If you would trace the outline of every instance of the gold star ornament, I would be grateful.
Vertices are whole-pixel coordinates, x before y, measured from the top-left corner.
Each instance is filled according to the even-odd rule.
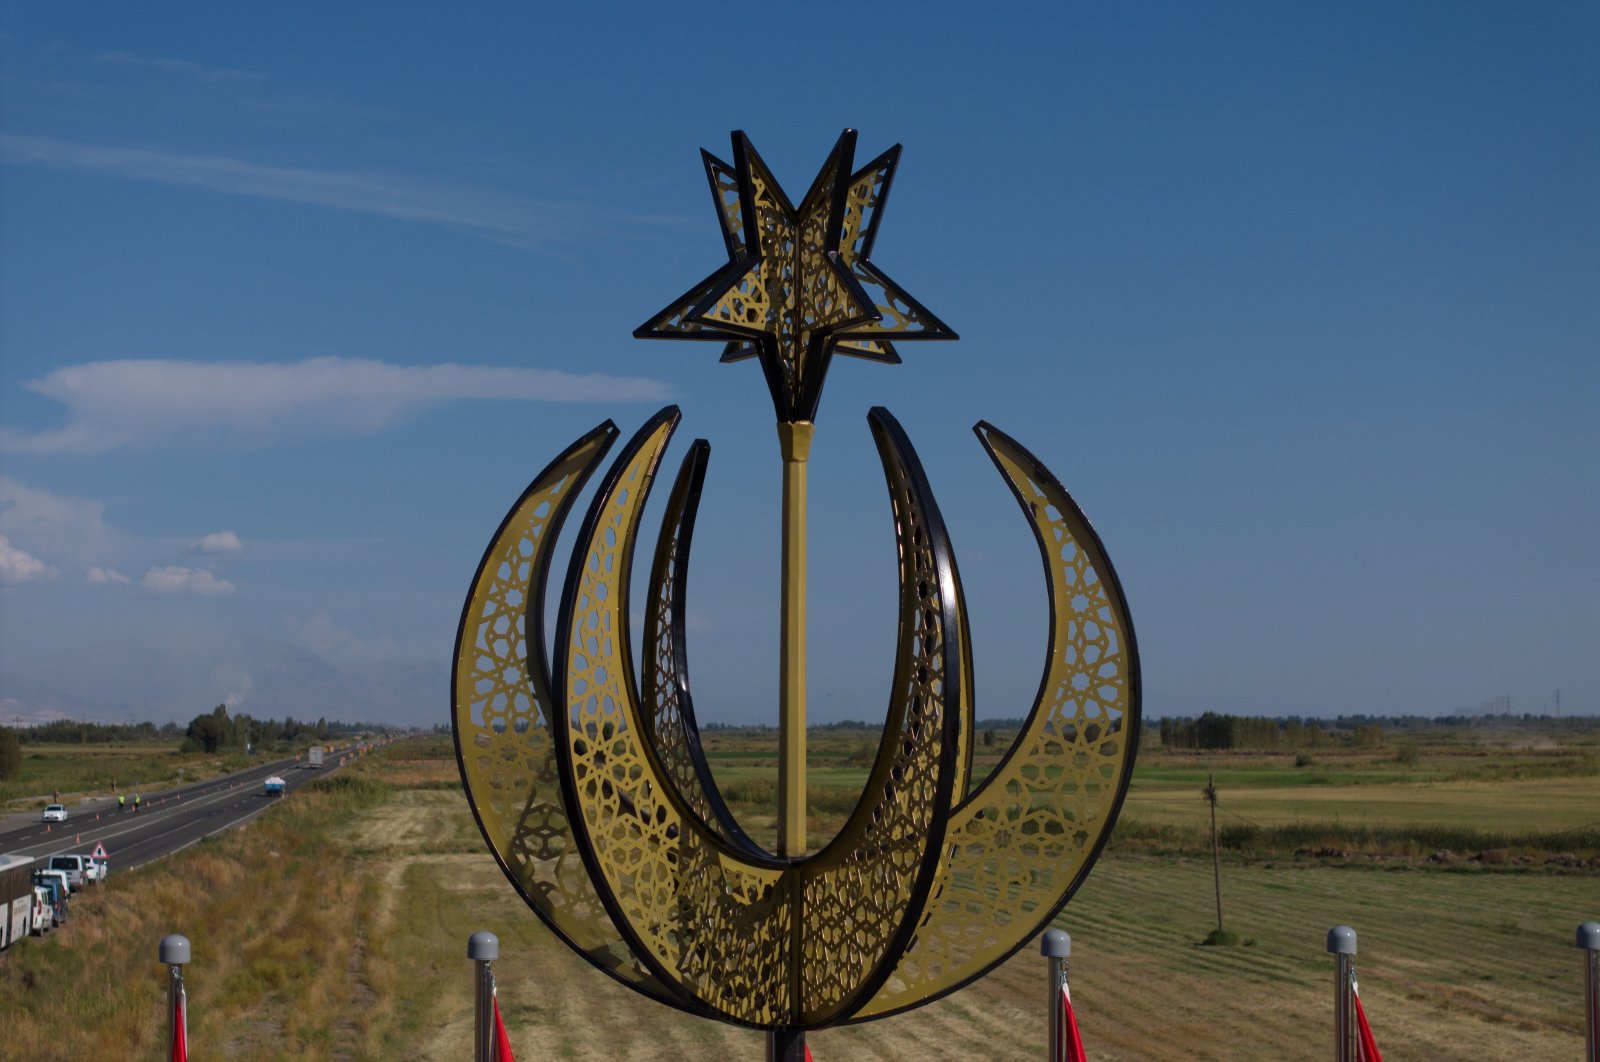
[[[956,339],[958,335],[869,261],[901,151],[899,144],[853,172],[856,130],[845,129],[797,209],[742,131],[732,133],[733,165],[701,151],[730,260],[635,331],[635,337],[723,341],[725,363],[757,357],[765,375],[779,422],[812,422],[833,353],[898,364],[894,341]]]

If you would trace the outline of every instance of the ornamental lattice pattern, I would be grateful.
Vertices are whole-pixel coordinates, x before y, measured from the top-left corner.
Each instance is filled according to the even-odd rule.
[[[608,425],[579,441],[536,478],[508,515],[484,557],[465,608],[456,646],[453,707],[462,771],[485,837],[530,905],[554,929],[595,964],[656,999],[673,1000],[673,993],[635,960],[608,918],[574,844],[560,790],[549,723],[550,683],[542,646],[530,656],[527,627],[529,607],[542,597],[555,539],[572,496],[592,472],[616,435]]]
[[[1126,609],[1098,540],[1066,490],[1024,449],[994,428],[980,424],[979,435],[1034,526],[1049,579],[1051,635],[1042,691],[1008,756],[952,814],[947,841],[951,857],[941,869],[938,896],[891,979],[858,1017],[877,1017],[927,1001],[980,975],[1034,936],[1075,890],[1114,822],[1137,743],[1137,673]]]

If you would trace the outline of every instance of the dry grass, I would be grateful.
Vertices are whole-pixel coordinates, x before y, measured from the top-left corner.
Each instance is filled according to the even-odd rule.
[[[192,1041],[197,1057],[459,1059],[469,1052],[471,1004],[466,937],[480,928],[499,934],[501,1002],[519,1058],[567,1059],[760,1057],[761,1035],[684,1015],[635,996],[570,953],[528,912],[484,850],[461,793],[440,787],[455,771],[447,749],[398,746],[333,777],[325,792],[300,792],[241,831],[112,881],[77,908],[73,924],[0,960],[4,1057],[159,1057],[163,975],[154,951],[161,934],[183,930],[196,944],[189,972]],[[1090,1056],[1096,1059],[1311,1059],[1328,1054],[1331,967],[1322,945],[1327,926],[1344,921],[1360,930],[1363,997],[1384,1051],[1403,1059],[1565,1059],[1580,1051],[1578,962],[1569,940],[1574,923],[1596,915],[1598,874],[1532,874],[1256,864],[1224,868],[1229,927],[1250,944],[1232,948],[1198,948],[1214,917],[1209,862],[1121,854],[1103,860],[1061,922],[1075,937],[1073,984]],[[1037,1058],[1044,1038],[1043,965],[1032,945],[980,983],[911,1015],[812,1035],[817,1060]],[[1443,953],[1438,940],[1471,941],[1468,951]]]

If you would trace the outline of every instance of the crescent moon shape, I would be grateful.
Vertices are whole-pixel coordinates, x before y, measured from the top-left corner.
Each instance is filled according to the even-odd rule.
[[[473,814],[500,867],[534,912],[569,946],[614,978],[660,1001],[676,1004],[678,998],[635,958],[614,929],[576,851],[558,783],[550,723],[553,699],[544,641],[544,598],[555,541],[578,493],[619,434],[609,419],[573,444],[540,473],[506,514],[477,567],[458,628],[452,672],[453,716],[457,758]]]
[[[638,520],[678,413],[669,408],[646,424],[619,456],[595,495],[575,546],[559,613],[555,688],[566,700],[551,718],[557,765],[575,841],[613,923],[634,955],[689,1008],[739,1025],[815,1027],[846,1019],[879,991],[924,915],[940,871],[947,817],[955,794],[961,792],[970,736],[970,690],[957,582],[944,525],[914,452],[889,413],[876,408],[869,417],[889,484],[900,554],[900,635],[890,709],[879,759],[857,806],[836,838],[816,854],[797,860],[777,859],[705,825],[648,739],[652,726],[636,696],[628,633],[627,593]]]
[[[946,842],[950,857],[941,869],[938,896],[891,978],[853,1020],[868,1020],[901,1012],[957,990],[1005,960],[1046,926],[1081,884],[1102,849],[1119,812],[1132,773],[1140,728],[1140,675],[1136,643],[1125,596],[1099,538],[1065,488],[1030,452],[985,421],[974,429],[1032,525],[1048,578],[1051,625],[1046,663],[1037,696],[1017,740],[994,771],[952,811]]]
[[[663,517],[649,584],[653,588],[646,615],[644,656],[649,665],[644,675],[642,699],[650,741],[680,793],[703,827],[738,847],[766,854],[741,828],[722,797],[709,768],[702,747],[689,684],[685,617],[688,558],[710,447],[704,439],[694,441],[684,459]]]

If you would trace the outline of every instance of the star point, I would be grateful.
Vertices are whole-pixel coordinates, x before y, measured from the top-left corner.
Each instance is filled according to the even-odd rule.
[[[701,151],[729,261],[634,331],[638,338],[677,338],[724,342],[723,362],[759,358],[780,422],[813,421],[828,366],[833,353],[897,364],[893,340],[957,338],[955,333],[869,261],[900,153],[899,144],[853,172],[856,130],[845,129],[796,208],[742,130],[732,133],[733,164]]]

